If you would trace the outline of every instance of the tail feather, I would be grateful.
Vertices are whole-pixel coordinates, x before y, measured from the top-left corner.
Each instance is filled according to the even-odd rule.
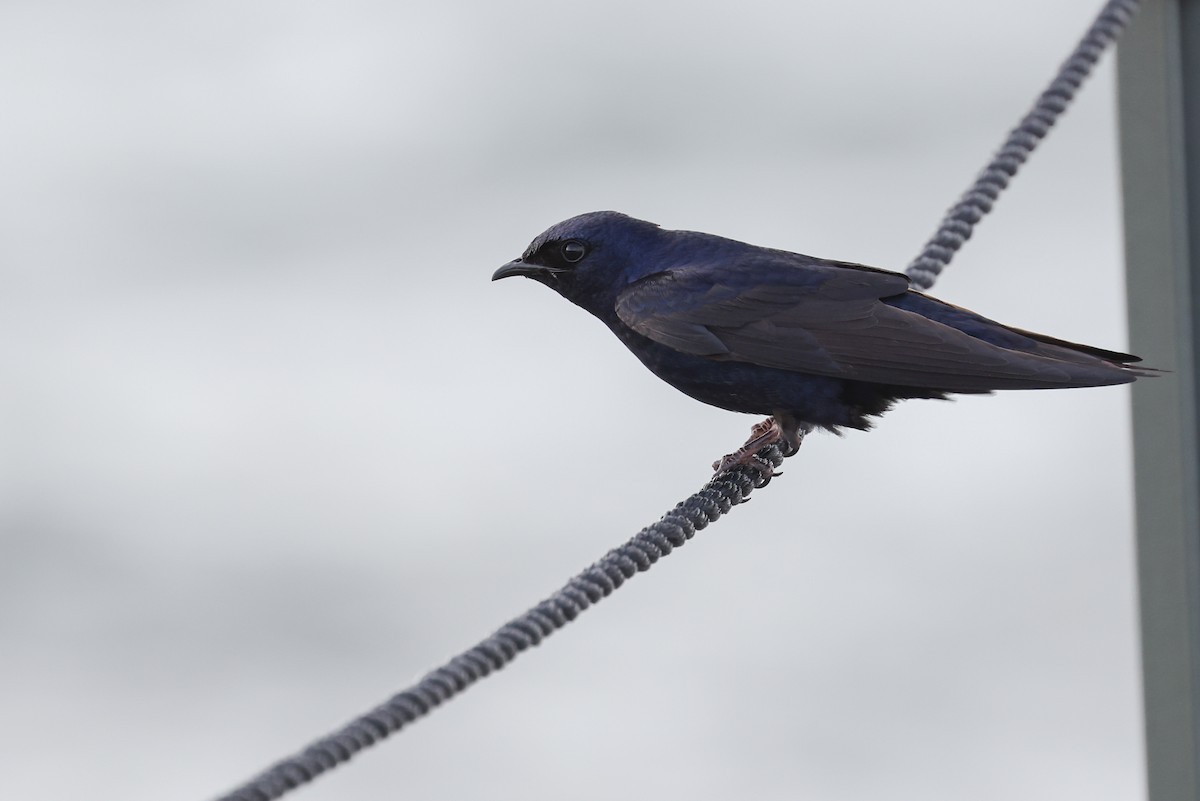
[[[1026,375],[1016,375],[1006,370],[1007,375],[994,375],[991,381],[966,379],[958,389],[946,386],[946,382],[933,385],[953,391],[977,391],[983,389],[1024,389],[1097,386],[1129,383],[1139,378],[1156,376],[1165,371],[1133,365],[1142,360],[1135,355],[1095,347],[1005,325],[968,310],[910,290],[904,295],[886,299],[887,303],[916,313],[955,329],[981,342],[1008,352],[1009,368],[1027,367],[1029,371]]]

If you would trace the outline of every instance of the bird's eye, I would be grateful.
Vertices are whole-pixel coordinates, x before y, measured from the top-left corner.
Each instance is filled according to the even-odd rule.
[[[560,248],[562,259],[568,263],[576,263],[584,258],[588,251],[587,245],[581,241],[572,239],[563,242]]]

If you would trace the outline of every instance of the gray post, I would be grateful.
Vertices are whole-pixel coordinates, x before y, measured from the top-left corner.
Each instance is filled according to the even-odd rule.
[[[1131,348],[1154,365],[1174,371],[1169,376],[1138,382],[1133,389],[1138,541],[1137,550],[1140,595],[1149,794],[1150,801],[1200,801],[1200,493],[1200,441],[1198,437],[1197,303],[1200,299],[1200,151],[1200,0],[1146,0],[1118,48],[1118,94]]]

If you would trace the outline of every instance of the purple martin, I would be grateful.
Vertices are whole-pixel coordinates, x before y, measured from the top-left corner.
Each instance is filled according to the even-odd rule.
[[[744,458],[766,444],[783,440],[794,450],[803,432],[815,427],[865,429],[898,400],[1012,389],[1048,389],[1123,384],[1156,372],[1132,367],[1138,357],[1062,340],[1004,325],[911,289],[905,274],[757,246],[700,232],[668,230],[611,210],[579,215],[555,225],[536,237],[521,257],[499,268],[492,279],[521,275],[542,283],[602,320],[653,374],[695,399],[729,411],[769,415],[737,457]]]

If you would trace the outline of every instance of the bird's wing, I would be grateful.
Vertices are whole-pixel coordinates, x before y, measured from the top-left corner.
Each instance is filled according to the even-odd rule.
[[[717,266],[690,266],[657,273],[632,284],[618,296],[615,309],[620,319],[637,333],[680,351],[719,360],[730,360],[800,372],[869,382],[935,388],[947,391],[976,392],[1002,388],[1078,385],[1082,378],[1080,365],[1029,352],[1038,346],[1030,340],[1028,350],[995,345],[917,313],[884,303],[882,299],[907,294],[909,281],[903,275],[860,266],[816,260],[802,265],[770,261]],[[1089,359],[1089,373],[1101,360]],[[1107,374],[1114,366],[1106,364],[1102,368]]]

